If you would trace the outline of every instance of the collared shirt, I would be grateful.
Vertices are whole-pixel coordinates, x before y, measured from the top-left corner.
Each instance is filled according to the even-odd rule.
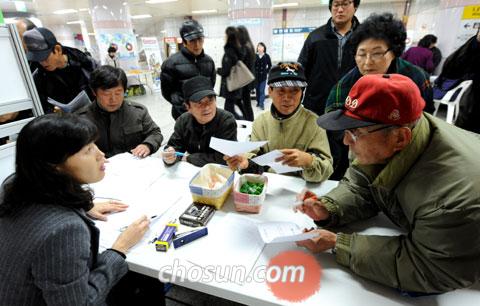
[[[348,32],[343,35],[339,33],[335,27],[333,20],[331,22],[331,26],[333,30],[333,32],[336,36],[338,38],[338,42],[337,63],[338,68],[342,67],[341,66],[343,53],[343,49],[347,41],[350,37],[353,32],[355,20],[353,18],[351,22],[351,27]]]

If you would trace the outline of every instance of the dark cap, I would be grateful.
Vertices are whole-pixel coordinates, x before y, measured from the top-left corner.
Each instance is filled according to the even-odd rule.
[[[182,39],[188,41],[200,38],[200,37],[204,37],[204,32],[203,28],[197,21],[193,20],[188,20],[184,22],[183,23],[180,29],[180,35]]]
[[[34,29],[27,31],[23,34],[23,40],[27,48],[27,60],[35,62],[40,62],[46,60],[53,49],[57,43],[57,41],[53,33],[49,30],[45,28],[34,28]]]
[[[207,96],[217,96],[212,86],[210,79],[203,76],[196,76],[191,78],[184,82],[182,89],[183,89],[184,98],[186,102],[198,102],[202,99]]]
[[[359,8],[358,7],[360,3],[360,0],[354,0],[352,1],[353,3],[355,8]],[[331,11],[333,0],[329,0],[329,10]],[[350,1],[352,0],[347,0]],[[342,0],[344,1],[346,0]]]
[[[284,63],[280,63],[272,67],[268,75],[268,82],[267,82],[270,87],[307,87],[307,81],[305,75],[304,70],[300,63],[294,62],[286,62]]]
[[[351,129],[378,124],[383,124],[400,126],[414,122],[421,117],[425,103],[420,93],[418,86],[408,77],[398,74],[374,74],[363,76],[353,85],[345,102],[344,109],[337,110],[320,116],[317,120],[318,125],[327,130],[334,130],[332,131]]]

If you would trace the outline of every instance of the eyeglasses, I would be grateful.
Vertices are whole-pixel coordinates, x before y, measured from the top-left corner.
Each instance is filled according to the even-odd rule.
[[[390,48],[385,51],[381,52],[370,53],[366,53],[356,54],[355,57],[357,60],[362,62],[366,61],[367,57],[369,57],[371,61],[375,61],[373,62],[379,61],[384,58],[384,56],[391,50]]]
[[[351,4],[354,2],[352,1],[348,1],[344,2],[334,2],[332,5],[333,8],[336,9],[340,8],[341,7],[345,9],[346,8]]]
[[[358,130],[358,128],[354,129],[347,129],[345,130],[345,134],[347,134],[350,136],[354,143],[357,142],[358,139],[366,135],[379,131],[387,129],[393,127],[395,127],[395,125],[385,125],[375,129],[363,131]]]

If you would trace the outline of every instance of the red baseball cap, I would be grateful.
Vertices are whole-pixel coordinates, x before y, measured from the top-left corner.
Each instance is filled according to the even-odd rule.
[[[410,78],[399,74],[374,74],[363,76],[353,85],[345,102],[344,109],[337,110],[323,115],[317,119],[317,124],[327,130],[331,130],[335,131],[368,126],[377,124],[400,125],[411,123],[418,119],[422,114],[425,104],[418,87]]]

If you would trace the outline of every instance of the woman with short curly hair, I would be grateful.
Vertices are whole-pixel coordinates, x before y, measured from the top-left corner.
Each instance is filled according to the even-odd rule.
[[[352,35],[349,42],[353,47],[356,64],[356,67],[349,71],[331,90],[326,103],[326,113],[338,109],[343,108],[346,98],[350,90],[357,80],[364,75],[373,74],[390,74],[395,73],[404,75],[412,79],[419,89],[426,104],[424,111],[431,113],[434,111],[433,100],[433,93],[427,73],[420,68],[400,58],[405,48],[406,32],[405,28],[402,22],[389,13],[382,14],[373,14],[366,19],[356,30]],[[333,133],[329,133],[329,139],[331,151],[334,159],[334,173],[330,179],[341,179],[348,167],[348,147],[343,144],[343,134]]]

